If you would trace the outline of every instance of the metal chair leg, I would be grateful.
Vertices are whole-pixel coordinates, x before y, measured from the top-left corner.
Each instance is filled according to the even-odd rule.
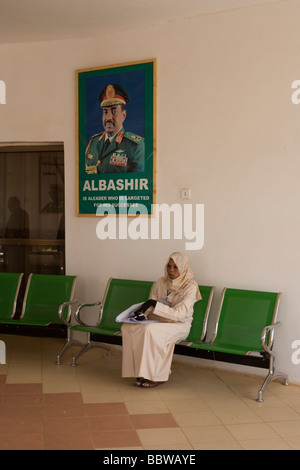
[[[58,355],[57,354],[56,363],[54,364],[61,365],[61,358],[66,351],[76,342],[71,339],[67,339],[67,341],[63,347]]]
[[[289,384],[287,375],[280,372],[275,372],[275,357],[271,354],[270,359],[269,372],[262,385],[259,391],[258,392],[258,397],[256,401],[260,403],[264,402],[263,397],[263,393],[267,387],[270,382],[278,378],[282,378],[283,380],[283,385],[287,385]]]
[[[107,351],[106,355],[109,356],[111,355],[111,347],[105,344],[95,342],[95,343],[88,341],[85,345],[73,358],[72,362],[72,366],[76,366],[76,362],[78,358],[92,347],[98,347],[107,350]]]
[[[89,349],[91,348],[91,343],[89,342],[81,349],[80,350],[73,358],[72,361],[72,366],[75,367],[76,365],[76,363],[77,359]]]

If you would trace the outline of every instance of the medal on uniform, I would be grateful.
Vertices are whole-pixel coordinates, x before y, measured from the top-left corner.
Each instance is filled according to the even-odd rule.
[[[127,166],[128,158],[125,153],[124,150],[118,150],[114,152],[110,158],[109,164],[112,165],[116,166],[123,167]]]

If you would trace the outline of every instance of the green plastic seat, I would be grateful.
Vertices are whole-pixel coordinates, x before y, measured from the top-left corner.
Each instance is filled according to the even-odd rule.
[[[110,347],[100,342],[91,342],[90,339],[92,334],[100,335],[113,336],[120,332],[122,324],[115,321],[117,316],[132,305],[137,303],[146,301],[148,299],[151,287],[153,283],[150,281],[130,280],[124,279],[110,278],[108,282],[102,303],[94,304],[84,304],[78,307],[75,315],[76,319],[79,324],[68,327],[68,337],[66,343],[58,355],[56,360],[56,364],[61,364],[61,358],[71,345],[78,343],[84,344],[74,337],[74,332],[78,331],[87,333],[87,341],[77,355],[73,359],[73,365],[75,365],[77,358],[93,346],[102,348],[110,351]],[[86,325],[81,319],[81,312],[86,308],[95,306],[100,305],[100,312],[98,324],[93,326]]]
[[[261,335],[264,328],[275,323],[278,309],[280,293],[245,290],[225,288],[223,291],[219,309],[217,316],[214,334],[212,340],[208,343],[198,343],[194,342],[191,346],[193,348],[232,354],[243,355],[253,352],[264,352],[261,342]]]
[[[71,301],[73,297],[77,276],[37,274],[30,274],[28,278],[20,319],[18,320],[8,320],[4,322],[10,324],[38,326],[46,326],[52,323],[60,324],[60,320],[58,315],[58,311],[61,304]]]
[[[0,322],[4,323],[11,320],[14,316],[16,311],[16,305],[22,279],[24,273],[0,273]]]
[[[194,308],[193,319],[190,331],[188,336],[185,342],[204,341],[206,336],[207,330],[207,326],[208,318],[213,297],[215,289],[215,287],[211,286],[198,286],[201,294],[202,299],[198,301],[194,304]]]
[[[97,326],[90,326],[78,325],[71,327],[71,330],[80,331],[91,333],[109,335],[113,335],[120,331],[122,324],[115,321],[116,317],[122,312],[134,304],[145,301],[148,299],[152,284],[154,284],[150,281],[142,281],[111,278],[108,283],[107,289],[103,301],[103,307],[101,316]]]
[[[241,356],[248,355],[252,353],[262,353],[269,358],[269,371],[258,393],[257,402],[263,402],[263,394],[270,382],[278,378],[282,379],[284,385],[288,385],[288,377],[285,373],[275,370],[275,354],[273,350],[274,338],[274,331],[280,324],[277,319],[281,293],[280,293],[234,289],[224,288],[222,294],[216,321],[214,334],[210,343],[198,342],[193,342],[190,347],[208,351],[212,351],[214,358],[218,360],[218,353]]]

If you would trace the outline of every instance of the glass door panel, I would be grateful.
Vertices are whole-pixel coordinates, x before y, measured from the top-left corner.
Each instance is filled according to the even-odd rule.
[[[64,213],[64,156],[63,145],[40,145],[0,147],[0,272],[24,272],[25,282],[30,273],[65,274],[65,236]]]

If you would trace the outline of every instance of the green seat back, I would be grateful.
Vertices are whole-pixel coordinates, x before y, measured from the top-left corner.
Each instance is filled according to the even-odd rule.
[[[23,273],[0,273],[0,321],[10,319],[14,316],[16,308],[17,299],[23,275]]]
[[[58,307],[64,302],[70,301],[73,297],[76,279],[76,276],[57,275],[37,274],[30,274],[28,279],[21,317],[21,321],[32,324],[39,324],[60,323],[58,315]]]
[[[280,294],[268,292],[232,289],[226,288],[220,311],[216,338],[213,342],[214,346],[229,348],[238,348],[253,351],[260,351],[262,348],[260,339],[263,328],[275,322],[278,308],[277,299]]]
[[[199,286],[200,294],[201,292],[202,299],[198,301],[194,304],[194,308],[193,319],[190,331],[188,336],[185,341],[202,341],[205,339],[207,326],[207,322],[212,300],[214,291],[214,287],[210,286]]]
[[[129,280],[112,278],[109,282],[104,300],[103,301],[103,309],[102,316],[99,328],[116,332],[120,330],[121,324],[116,322],[115,320],[118,315],[132,305],[140,302],[144,302],[148,299],[151,287],[153,283],[151,281]]]

